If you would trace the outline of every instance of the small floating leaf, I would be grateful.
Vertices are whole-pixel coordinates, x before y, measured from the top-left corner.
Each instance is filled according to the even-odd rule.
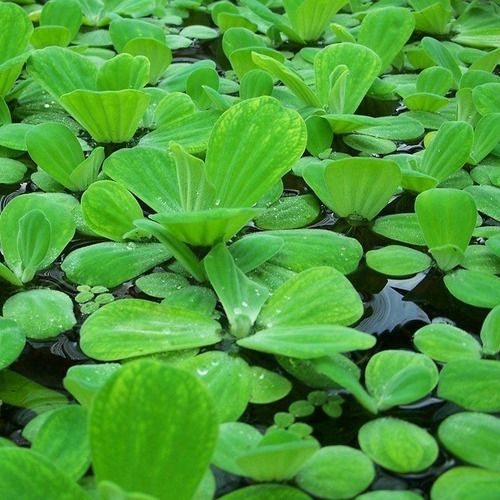
[[[366,252],[366,262],[369,267],[383,274],[390,276],[406,276],[415,274],[425,270],[431,266],[432,262],[431,258],[427,255],[411,248],[398,245],[389,245],[382,248]]]
[[[3,315],[7,318],[14,320],[25,331],[27,338],[38,339],[44,339],[54,337],[61,333],[71,329],[76,323],[76,319],[73,312],[73,304],[70,298],[62,292],[56,290],[44,289],[35,289],[21,292],[8,298],[3,305]]]
[[[364,424],[359,431],[358,438],[361,449],[376,463],[389,470],[400,473],[420,472],[428,468],[437,458],[439,449],[437,443],[433,437],[423,429],[414,424],[391,417],[385,417]]]
[[[109,242],[107,243],[99,243],[80,248],[70,253],[64,260],[61,267],[70,281],[80,284],[95,285],[102,285],[111,288],[139,275],[151,268],[171,258],[171,254],[161,243],[123,243]]]
[[[446,448],[459,458],[471,464],[496,471],[500,473],[500,443],[496,438],[500,433],[500,419],[492,415],[480,413],[461,412],[448,417],[439,425],[438,434],[439,438]]]
[[[78,484],[53,463],[39,454],[27,449],[17,447],[0,447],[0,489],[6,498],[15,498],[19,500],[32,500],[36,498],[51,498],[61,500],[88,500],[92,499]]]
[[[17,358],[21,353],[24,347],[26,339],[23,329],[13,320],[6,318],[0,317],[0,370],[8,366],[17,359]]]
[[[439,397],[449,400],[461,406],[467,410],[489,412],[496,412],[500,411],[500,362],[495,360],[471,360],[454,360],[445,365],[440,374],[438,389],[437,393]]]
[[[308,359],[326,356],[331,354],[372,348],[377,340],[372,336],[347,327],[335,325],[315,325],[313,326],[285,326],[266,329],[258,332],[237,342],[241,346],[259,351],[303,359]]]
[[[500,305],[491,310],[488,314],[483,323],[480,334],[483,345],[483,353],[491,355],[497,354],[500,350]]]
[[[173,308],[152,302],[138,299],[125,299],[105,305],[86,320],[81,328],[81,348],[87,355],[97,359],[106,361],[127,358],[161,352],[191,348],[214,344],[220,340],[218,323],[204,315],[183,309]]]
[[[341,273],[330,267],[318,267],[303,271],[286,282],[269,298],[262,310],[257,322],[260,327],[273,327],[329,324],[350,325],[360,318],[363,312],[363,306],[358,294],[347,279]]]
[[[431,490],[431,496],[432,500],[462,500],[466,498],[473,498],[493,500],[500,495],[500,474],[496,472],[474,467],[459,466],[448,470],[435,481]]]
[[[375,400],[379,409],[384,410],[394,406],[414,402],[426,396],[436,385],[438,381],[438,369],[432,360],[426,356],[409,351],[397,350],[386,350],[378,353],[371,357],[366,367],[365,378],[367,389]]]
[[[415,344],[420,351],[435,360],[442,362],[448,362],[457,359],[479,359],[481,356],[481,346],[470,334],[459,328],[446,324],[436,324],[432,323],[421,328],[415,333],[414,340]]]
[[[329,500],[337,500],[351,498],[365,490],[375,478],[375,469],[371,460],[362,451],[346,446],[326,446],[317,452],[298,472],[296,478],[297,484],[310,494]]]

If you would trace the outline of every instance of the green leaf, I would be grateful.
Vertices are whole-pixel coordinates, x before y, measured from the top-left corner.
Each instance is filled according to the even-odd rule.
[[[393,141],[360,134],[353,134],[351,135],[346,135],[342,140],[350,147],[361,152],[365,155],[369,155],[382,154],[387,155],[396,151],[397,147]]]
[[[407,8],[393,7],[387,7],[369,11],[362,21],[358,35],[357,42],[371,49],[380,57],[381,61],[380,71],[383,72],[398,54],[410,37],[415,26],[415,22],[412,13]]]
[[[385,410],[393,406],[411,403],[425,397],[436,385],[438,381],[438,369],[432,360],[426,356],[409,351],[397,350],[384,350],[371,357],[366,367],[365,376],[366,387],[375,400],[380,410]]]
[[[318,99],[314,93],[304,81],[294,72],[282,63],[271,57],[253,51],[252,56],[253,62],[266,71],[274,77],[282,81],[284,85],[288,87],[305,105],[320,108],[322,107],[322,103]],[[243,78],[251,73],[250,71]]]
[[[330,267],[315,267],[302,272],[285,282],[268,300],[264,306],[258,319],[257,323],[260,328],[312,325],[326,325],[331,324],[350,325],[360,318],[363,313],[363,306],[359,295],[347,279],[338,271]]]
[[[11,319],[0,317],[0,370],[1,370],[7,367],[16,360],[23,350],[25,345],[26,337],[24,331],[17,323],[17,322]]]
[[[390,245],[376,250],[371,250],[366,253],[366,262],[369,267],[383,274],[391,276],[406,276],[415,274],[423,271],[427,269],[431,266],[432,262],[431,258],[425,254],[411,248],[398,245]]]
[[[179,366],[196,375],[206,386],[213,400],[217,402],[216,411],[219,422],[226,422],[237,421],[247,407],[250,397],[252,375],[248,364],[239,357],[231,356],[224,352],[212,351],[200,354],[184,362]]]
[[[395,162],[373,158],[347,158],[329,163],[324,170],[324,185],[327,190],[329,198],[327,205],[337,214],[342,217],[362,218],[371,220],[384,208],[398,187],[401,180],[401,171]],[[323,168],[310,165],[305,169],[304,176],[305,180],[310,183],[309,171],[314,168]],[[315,190],[315,181],[311,187]]]
[[[178,143],[189,153],[198,153],[206,150],[210,134],[215,123],[220,114],[219,112],[211,110],[206,110],[173,117],[167,123],[161,123],[157,129],[144,136],[139,142],[139,146],[162,150],[167,149],[172,141]]]
[[[4,265],[0,263],[0,279],[1,279],[15,286],[23,286],[23,284],[17,276],[8,268]]]
[[[376,415],[377,411],[376,403],[359,382],[359,369],[356,373],[353,369],[357,370],[357,366],[353,364],[349,365],[347,358],[341,355],[329,356],[312,360],[312,366],[316,371],[315,375],[324,375],[336,383],[350,391],[360,404],[370,412]],[[311,379],[308,375],[307,380]],[[326,386],[329,387],[331,383]]]
[[[257,447],[263,436],[256,428],[247,424],[240,422],[231,422],[229,423],[224,423],[219,426],[219,433],[216,446],[212,460],[213,464],[223,470],[239,476],[244,476],[245,472],[238,466],[237,462],[238,458]]]
[[[61,267],[70,281],[80,284],[95,285],[102,285],[110,288],[121,284],[143,273],[149,269],[171,258],[171,254],[162,244],[154,243],[147,243],[143,244],[106,242],[79,248],[71,252],[64,260]]]
[[[158,212],[181,212],[182,208],[177,179],[175,164],[171,156],[163,151],[142,147],[127,149],[120,149],[107,158],[103,165],[103,171],[110,177],[124,186],[146,204]]]
[[[492,150],[500,140],[500,113],[490,113],[480,118],[474,130],[474,144],[470,155],[473,160],[474,164],[481,162]]]
[[[148,83],[149,77],[149,60],[143,56],[139,56],[133,57],[132,55],[123,53],[116,56],[108,60],[99,68],[96,80],[97,90],[102,91],[117,91],[125,89],[131,89],[140,90]]]
[[[231,254],[223,244],[217,244],[203,261],[207,275],[222,304],[230,325],[231,332],[238,337],[243,337],[247,335],[260,312],[263,305],[269,295],[269,291],[264,287],[247,278],[243,272],[237,266]]]
[[[17,247],[20,259],[20,265],[22,273],[21,277],[21,281],[25,283],[31,280],[34,276],[40,265],[44,260],[50,248],[51,241],[51,224],[42,211],[37,209],[32,209],[19,219],[19,231],[17,235]]]
[[[39,22],[40,26],[62,26],[69,30],[72,39],[76,36],[82,23],[82,9],[78,0],[52,0],[46,4],[45,4],[40,15]]]
[[[478,211],[483,213],[493,218],[498,221],[500,221],[500,203],[499,199],[500,189],[495,186],[472,186],[465,189],[465,191],[472,195],[476,203]]]
[[[187,309],[209,316],[214,317],[218,316],[218,312],[214,312],[217,302],[217,298],[215,294],[211,289],[200,286],[190,285],[190,286],[173,291],[169,296],[164,299],[161,303],[169,306]]]
[[[435,178],[441,183],[451,175],[462,168],[467,161],[473,147],[474,135],[472,127],[467,122],[445,122],[439,129],[429,146],[427,147],[423,156],[422,162],[418,168],[419,171]]]
[[[72,479],[77,480],[85,473],[90,464],[90,447],[88,439],[87,422],[88,415],[85,409],[77,405],[71,405],[56,409],[49,414],[32,440],[32,445],[31,449],[48,459],[54,464],[60,467]]]
[[[101,308],[87,319],[81,327],[81,348],[88,356],[104,361],[116,360],[161,352],[192,348],[216,343],[220,340],[219,331],[219,324],[205,315],[179,308],[173,308],[152,302],[136,299],[125,299],[110,303]]]
[[[190,500],[205,472],[216,443],[217,425],[215,409],[207,390],[194,376],[184,371],[153,360],[141,360],[127,364],[105,383],[94,399],[90,415],[90,438],[95,475],[98,481],[108,480],[114,482],[126,491],[146,493],[162,500],[170,499],[174,496],[180,500]]]
[[[13,123],[0,126],[0,145],[6,148],[17,150],[14,155],[14,157],[19,156],[21,151],[26,151],[27,149],[25,138],[27,132],[33,128],[33,125],[22,123]]]
[[[201,282],[206,281],[206,277],[203,266],[194,253],[188,246],[177,238],[169,231],[159,224],[149,220],[143,219],[133,222],[137,227],[145,232],[153,235],[168,249],[179,263],[197,280]]]
[[[500,474],[496,472],[474,467],[459,466],[448,470],[435,481],[431,490],[432,500],[460,500],[466,498],[477,498],[493,500],[500,494]]]
[[[200,109],[205,109],[209,107],[211,102],[209,95],[205,92],[204,87],[209,87],[217,91],[219,88],[219,76],[216,70],[212,68],[198,68],[190,73],[186,81],[186,92],[197,105]]]
[[[173,236],[180,241],[195,246],[213,246],[220,242],[226,242],[232,237],[246,224],[257,215],[261,213],[262,209],[248,208],[212,208],[206,210],[191,212],[169,213],[162,213],[151,215],[150,218],[160,223]]]
[[[8,369],[5,369],[0,372],[0,398],[3,403],[23,408],[27,408],[38,414],[49,411],[64,405],[69,404],[67,398],[59,392],[52,390],[40,385],[17,373]]]
[[[454,326],[446,324],[432,323],[421,328],[414,334],[414,342],[418,350],[437,361],[445,363],[457,359],[479,359],[481,356],[481,346],[475,339],[475,338],[463,330]]]
[[[125,89],[116,91],[107,91],[75,90],[61,96],[60,101],[64,108],[90,133],[94,140],[100,143],[114,142],[118,143],[127,142],[132,138],[149,103],[150,97],[146,93],[132,89]]]
[[[51,498],[59,500],[90,500],[91,498],[87,493],[57,466],[37,453],[30,450],[17,447],[1,447],[0,452],[0,489],[6,498],[12,497],[21,500],[35,500],[39,498]]]
[[[307,492],[313,495],[330,500],[335,500],[353,497],[365,490],[371,483],[375,477],[375,469],[371,460],[362,451],[346,446],[325,446],[314,455],[298,472],[296,479],[298,485]]]
[[[311,500],[311,497],[303,492],[297,489],[287,485],[271,484],[263,484],[244,487],[220,497],[220,500]]]
[[[442,96],[430,93],[425,93],[421,92],[421,93],[412,94],[404,98],[403,102],[406,107],[412,111],[416,111],[429,112],[434,113],[445,106],[450,103],[447,98]]]
[[[31,45],[36,49],[42,49],[49,46],[67,47],[71,41],[71,33],[65,26],[37,26],[34,30],[30,40]]]
[[[303,195],[280,198],[276,203],[272,205],[261,215],[256,220],[257,226],[264,229],[290,229],[299,228],[313,223],[317,218],[320,212],[320,207],[315,195]]]
[[[312,326],[284,326],[261,330],[253,335],[237,341],[240,346],[259,351],[303,359],[317,358],[337,353],[368,349],[375,345],[376,339],[372,336],[347,327],[334,325],[316,325]]]
[[[173,143],[169,146],[175,162],[177,175],[178,189],[181,201],[182,211],[186,212],[195,211],[200,211],[208,209],[212,206],[215,198],[215,191],[214,187],[208,178],[204,162],[200,159],[188,154],[180,145]]]
[[[408,244],[421,246],[425,245],[425,239],[416,214],[412,213],[402,213],[377,218],[372,228],[375,233],[382,235],[388,238]]]
[[[380,138],[405,141],[417,138],[423,135],[425,130],[422,124],[418,121],[409,117],[405,113],[395,116],[386,116],[374,119],[372,123],[360,128],[359,132],[364,135],[369,135]],[[363,117],[367,119],[372,117]],[[390,159],[395,160],[392,156]]]
[[[83,406],[88,409],[90,407],[95,394],[112,375],[121,368],[122,365],[115,363],[101,363],[103,364],[81,365],[76,365],[69,368],[63,380],[64,388]]]
[[[142,276],[136,280],[136,286],[143,292],[153,297],[164,298],[172,294],[175,290],[179,290],[189,286],[188,280],[183,276],[179,274],[167,272],[154,272],[154,273]]]
[[[292,389],[292,385],[290,381],[283,376],[277,373],[258,366],[252,366],[250,369],[252,375],[251,384],[250,398],[249,402],[256,404],[268,404],[279,400],[285,397]]]
[[[500,99],[498,96],[498,92],[500,88],[500,83],[485,83],[474,88],[472,92],[472,98],[475,107],[480,114],[484,116],[492,113],[496,113],[500,112]]]
[[[25,164],[19,161],[13,159],[7,158],[0,158],[0,184],[15,184],[21,182],[27,172],[27,168]]]
[[[459,88],[459,84],[462,74],[462,73],[455,59],[452,54],[442,42],[430,37],[424,37],[422,40],[422,46],[425,51],[438,65],[447,69],[451,72],[455,88]],[[417,23],[417,29],[418,27],[418,21]]]
[[[165,35],[162,29],[158,26],[152,23],[142,20],[120,18],[116,18],[110,23],[109,32],[114,46],[118,53],[124,52],[125,47],[128,42],[136,38],[152,38],[165,43]]]
[[[328,25],[330,20],[347,2],[346,0],[308,0],[297,2],[293,0],[284,0],[283,4],[293,30],[297,32],[303,40],[307,41],[319,39]]]
[[[122,242],[124,234],[134,229],[133,221],[143,217],[143,211],[136,199],[130,194],[128,190],[118,183],[111,181],[104,180],[95,182],[86,190],[81,199],[82,214],[89,228],[96,233],[107,238],[115,241]]]
[[[328,121],[334,133],[339,134],[348,133],[361,130],[373,126],[377,126],[380,122],[375,118],[363,115],[347,114],[338,114],[328,113],[321,116],[321,118]]]
[[[27,68],[29,75],[47,91],[52,96],[58,100],[62,95],[79,89],[96,90],[97,69],[90,59],[71,50],[59,47],[48,47],[34,52],[33,52],[27,62]]]
[[[465,303],[478,307],[489,308],[493,308],[500,304],[500,277],[481,271],[466,270],[460,269],[444,277],[444,282],[446,287],[453,296]]]
[[[344,274],[348,274],[356,270],[362,255],[362,248],[357,240],[331,231],[316,229],[298,229],[292,230],[267,231],[263,233],[255,233],[245,236],[231,247],[245,243],[251,248],[254,242],[269,236],[278,237],[283,241],[282,247],[267,261],[274,265],[297,272],[303,271],[312,267],[331,266]]]
[[[306,143],[306,129],[305,124],[296,111],[284,108],[275,98],[265,96],[243,101],[231,108],[222,115],[214,126],[209,142],[206,159],[206,166],[208,177],[215,187],[216,197],[215,205],[222,207],[250,207],[260,199],[293,165],[303,153]]]
[[[345,65],[349,70],[345,86],[345,98],[342,113],[354,113],[381,69],[381,62],[379,57],[370,49],[362,45],[347,43],[329,45],[318,53],[314,60],[316,93],[321,103],[325,106],[331,98],[330,91],[331,87],[330,76],[333,70],[340,65]]]
[[[481,328],[480,335],[483,346],[483,351],[485,354],[492,355],[497,354],[500,350],[500,305],[491,310],[486,317]]]
[[[437,458],[439,449],[437,443],[433,437],[423,429],[414,424],[391,417],[385,417],[364,424],[359,431],[358,438],[361,449],[375,462],[388,470],[399,473],[421,472],[432,465]]]
[[[282,238],[264,233],[253,233],[258,235],[258,237],[251,237],[247,236],[239,239],[228,248],[233,257],[234,261],[241,270],[246,273],[258,267],[275,255],[283,246],[284,242]]]
[[[84,190],[97,180],[100,168],[105,156],[103,147],[98,147],[93,149],[90,155],[71,172],[70,177],[71,181],[77,185],[78,189],[82,191]]]
[[[126,43],[123,49],[123,53],[128,53],[134,56],[144,56],[148,59],[150,64],[149,69],[148,83],[151,85],[156,85],[172,61],[172,51],[166,44],[164,41],[160,41],[154,38],[134,38]]]
[[[461,266],[467,269],[488,272],[492,274],[500,274],[500,258],[496,255],[485,245],[469,245],[464,252],[464,259]]]
[[[239,92],[240,98],[244,100],[266,95],[271,95],[274,84],[272,76],[267,72],[260,69],[256,69],[245,74],[241,80]],[[266,57],[256,53],[253,57],[254,62],[260,66],[258,62],[260,59]],[[274,59],[270,58],[271,60],[276,62]]]
[[[466,192],[454,189],[438,188],[425,191],[417,196],[415,203],[415,211],[420,225],[424,234],[426,243],[441,269],[447,271],[460,264],[463,258],[463,253],[468,245],[474,228],[476,224],[477,214],[476,205],[473,198]],[[457,247],[459,251],[455,259],[453,247]],[[460,221],[456,218],[456,213],[461,213]],[[443,252],[435,253],[439,248],[443,248]]]
[[[26,137],[26,142],[29,154],[41,169],[51,176],[58,182],[71,191],[80,191],[79,186],[72,180],[71,175],[74,170],[84,161],[84,157],[81,145],[72,130],[62,123],[52,123],[48,122],[37,125],[27,132]]]
[[[423,500],[423,497],[413,491],[403,490],[379,490],[375,491],[371,491],[356,497],[356,500]]]
[[[461,412],[448,417],[439,425],[438,434],[440,440],[449,451],[462,460],[468,463],[496,471],[500,472],[500,452],[498,440],[496,438],[500,432],[500,421],[496,416],[478,413]]]
[[[450,70],[440,66],[433,66],[423,70],[418,76],[416,82],[416,90],[420,93],[429,93],[444,96],[449,90],[453,82],[453,78]]]
[[[0,17],[3,21],[4,27],[0,36],[0,65],[13,60],[25,51],[33,31],[33,24],[25,11],[17,5],[9,2],[5,3],[0,3]],[[19,64],[15,64],[10,71],[0,72],[0,96],[2,97],[6,95],[21,72],[24,59]]]
[[[15,321],[23,330],[28,338],[37,339],[44,339],[54,337],[72,328],[76,323],[76,319],[73,313],[73,305],[71,299],[65,294],[57,290],[43,289],[36,289],[21,292],[8,298],[3,305],[3,313],[4,317]]]
[[[438,389],[437,393],[439,398],[440,397],[453,402],[468,410],[488,412],[498,412],[500,407],[500,362],[493,360],[468,360],[454,360],[445,365],[440,374]]]
[[[269,431],[261,440],[255,448],[251,449],[236,459],[236,463],[244,471],[244,475],[261,482],[268,481],[279,481],[290,479],[295,476],[302,465],[306,462],[316,453],[319,448],[319,443],[314,439],[303,440],[295,434],[289,431],[282,429]]]

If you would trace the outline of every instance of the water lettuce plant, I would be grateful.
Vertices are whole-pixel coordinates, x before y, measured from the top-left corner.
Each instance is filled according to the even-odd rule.
[[[4,498],[90,500],[313,500],[482,500],[500,493],[499,433],[500,271],[500,76],[500,9],[494,2],[435,0],[334,1],[314,0],[48,0],[0,1],[0,489]]]

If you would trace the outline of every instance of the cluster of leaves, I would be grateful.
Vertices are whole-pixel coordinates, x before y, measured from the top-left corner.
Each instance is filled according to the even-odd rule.
[[[7,499],[210,500],[216,495],[215,470],[256,483],[224,494],[224,500],[308,499],[417,500],[423,489],[386,491],[375,485],[376,467],[403,478],[428,471],[444,452],[456,457],[435,479],[430,494],[433,500],[485,499],[500,496],[499,428],[500,394],[500,78],[495,72],[500,59],[500,9],[493,2],[448,0],[250,0],[205,2],[201,0],[52,0],[42,3],[0,1],[0,183],[13,193],[0,213],[0,280],[7,291],[0,319],[0,398],[3,404],[31,409],[36,415],[22,430],[30,450],[0,438],[0,490]],[[437,274],[447,296],[475,308],[484,319],[480,331],[469,332],[454,325],[432,322],[418,329],[407,349],[381,349],[377,338],[358,322],[369,313],[353,274],[364,265],[385,280]],[[79,336],[79,345],[89,363],[70,367],[63,381],[69,398],[18,373],[16,365],[28,343],[49,341],[71,330]],[[319,413],[332,424],[349,410],[364,417],[352,440],[323,441],[313,424]],[[444,406],[430,430],[410,420],[406,409],[431,395]],[[214,40],[224,72],[210,58],[188,63],[175,61],[176,51],[205,43]],[[80,292],[73,295],[43,285],[40,274],[54,268]],[[243,421],[252,408],[271,405],[271,418],[252,425]],[[306,187],[300,195],[284,189],[291,178]],[[133,279],[135,297],[113,293]],[[407,212],[391,213],[391,203],[406,199]],[[203,15],[211,26],[184,24]],[[380,244],[362,247],[363,233]],[[325,217],[333,227],[314,228]]]

